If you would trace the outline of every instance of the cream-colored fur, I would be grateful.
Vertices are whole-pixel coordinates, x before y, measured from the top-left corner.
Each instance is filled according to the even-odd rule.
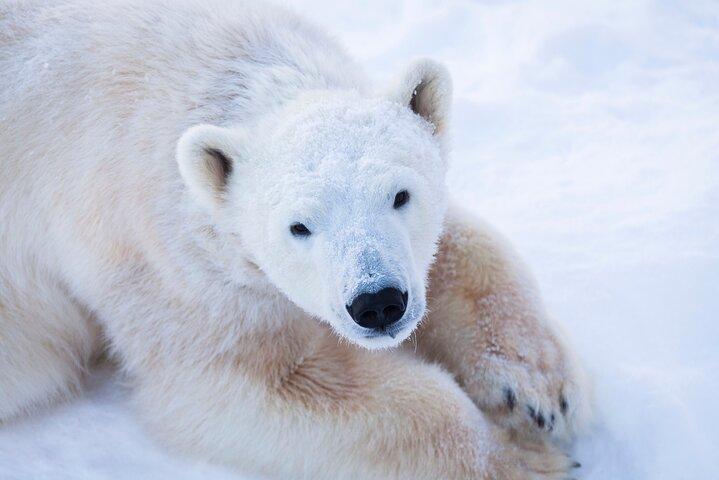
[[[459,383],[482,410],[503,425],[531,437],[544,434],[563,440],[569,439],[588,423],[591,415],[591,395],[588,382],[572,353],[564,344],[561,336],[546,314],[531,276],[506,241],[486,223],[457,208],[449,212],[445,221],[445,229],[430,277],[428,315],[418,330],[415,348],[423,356],[441,363],[455,375]]]
[[[581,372],[547,320],[529,278],[514,255],[488,226],[452,208],[445,216],[443,185],[450,84],[445,70],[429,60],[413,64],[384,98],[376,99],[360,73],[330,39],[284,10],[225,2],[10,2],[0,5],[0,397],[0,423],[76,391],[92,355],[107,345],[133,384],[138,412],[155,435],[178,450],[275,478],[564,479],[571,463],[548,439],[569,437],[589,418],[588,394]],[[417,317],[396,337],[364,342],[335,308],[335,283],[361,267],[346,264],[365,253],[327,263],[317,254],[298,255],[352,240],[388,251],[373,251],[390,265],[401,264]],[[291,206],[307,208],[318,198],[341,209],[330,225],[359,211],[352,227],[319,234],[313,243],[293,243],[273,206],[285,197]],[[368,205],[381,210],[385,193],[370,198],[364,185],[294,184],[312,164],[332,179],[388,180],[380,186],[395,188],[396,172],[411,185],[412,201],[404,211],[369,215]],[[441,231],[440,249],[428,277],[429,313],[404,349],[385,350],[409,335],[424,310],[425,278]],[[291,163],[308,145],[292,143],[309,135],[318,156],[304,164]],[[356,152],[360,147],[373,153],[372,160],[327,161],[328,156]],[[232,168],[225,171],[206,147],[222,149]]]

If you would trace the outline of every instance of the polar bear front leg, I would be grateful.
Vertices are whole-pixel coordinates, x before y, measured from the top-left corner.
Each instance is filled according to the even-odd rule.
[[[532,280],[509,245],[486,223],[456,209],[450,209],[435,264],[430,275],[428,316],[418,329],[416,347],[421,354],[442,364],[451,371],[476,404],[500,424],[514,429],[531,438],[544,437],[567,439],[588,421],[590,410],[589,393],[583,372],[556,332],[544,311]]]
[[[0,424],[54,402],[74,396],[81,388],[84,373],[98,347],[99,331],[88,312],[73,299],[57,278],[28,258],[13,265],[13,255],[0,255],[0,282]]]
[[[138,380],[137,399],[151,428],[168,443],[188,453],[238,467],[241,471],[281,479],[451,479],[556,480],[565,478],[571,462],[553,447],[520,447],[508,440],[508,435],[488,421],[445,371],[400,352],[368,352],[342,343],[331,333],[310,319],[298,328],[247,335],[233,351],[202,363],[155,358]]]

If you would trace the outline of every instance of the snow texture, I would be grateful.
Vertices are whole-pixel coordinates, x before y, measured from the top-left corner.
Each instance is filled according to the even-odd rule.
[[[596,384],[599,417],[594,429],[575,444],[575,455],[583,464],[578,477],[587,480],[643,480],[719,478],[719,411],[713,403],[719,396],[719,52],[719,4],[715,0],[568,1],[384,1],[341,2],[308,0],[290,3],[337,34],[356,57],[389,78],[408,58],[426,54],[447,63],[455,80],[453,164],[449,181],[454,196],[508,234],[535,272],[550,311],[566,325],[570,339],[590,369]],[[155,444],[132,414],[127,389],[107,371],[92,375],[87,394],[76,401],[0,429],[0,479],[128,479],[143,478],[212,479],[234,478],[228,470],[177,458]]]

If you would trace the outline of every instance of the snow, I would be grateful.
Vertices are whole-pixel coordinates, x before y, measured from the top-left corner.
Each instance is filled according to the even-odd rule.
[[[307,0],[290,3],[334,32],[356,57],[386,78],[408,59],[422,54],[447,63],[455,79],[454,151],[450,182],[454,196],[507,234],[535,271],[550,311],[566,326],[570,339],[594,377],[599,417],[592,430],[576,442],[574,454],[583,464],[578,477],[587,480],[643,480],[719,478],[719,410],[712,404],[719,396],[719,106],[719,4],[713,0],[553,2],[515,1],[388,1],[338,2]],[[107,371],[92,376],[88,393],[77,401],[0,429],[0,479],[135,478],[221,479],[234,477],[226,469],[176,458],[146,436],[130,410],[127,389]]]

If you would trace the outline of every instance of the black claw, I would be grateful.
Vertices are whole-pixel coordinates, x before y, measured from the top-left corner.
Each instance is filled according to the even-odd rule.
[[[540,429],[544,428],[545,424],[545,419],[543,415],[532,407],[531,406],[527,406],[528,412],[530,416],[537,424]]]
[[[563,395],[561,395],[559,400],[560,404],[560,410],[563,415],[566,415],[568,408],[568,403],[566,399]]]
[[[540,413],[537,418],[536,420],[537,424],[540,429],[543,429],[545,425],[545,420],[544,416]]]
[[[504,389],[505,401],[510,411],[513,411],[516,405],[516,396],[513,390],[507,387]]]

